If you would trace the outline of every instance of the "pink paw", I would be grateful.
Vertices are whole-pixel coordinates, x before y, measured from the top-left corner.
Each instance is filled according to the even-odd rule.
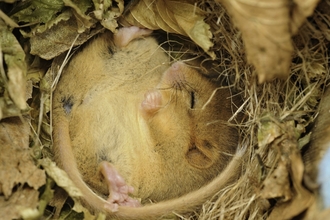
[[[120,47],[124,47],[128,45],[131,41],[142,36],[146,36],[151,34],[152,32],[153,31],[148,29],[144,29],[134,26],[130,26],[132,27],[126,27],[120,28],[116,34],[114,34],[114,42],[116,46]]]
[[[139,201],[134,199],[129,196],[129,193],[133,193],[134,189],[134,188],[126,184],[125,180],[121,177],[117,170],[108,162],[102,162],[100,165],[100,171],[104,177],[108,185],[109,193],[109,198],[106,200],[112,205],[105,207],[113,211],[117,211],[119,205],[120,206],[124,206],[137,207],[141,206],[140,202]]]
[[[162,105],[162,94],[157,90],[153,90],[147,92],[144,97],[146,98],[141,102],[141,107],[145,114],[149,114],[149,115],[154,113],[160,109]]]

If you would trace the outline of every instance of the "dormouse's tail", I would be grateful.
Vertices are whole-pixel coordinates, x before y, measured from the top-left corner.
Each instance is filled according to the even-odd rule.
[[[58,117],[53,119],[53,134],[54,146],[53,146],[56,164],[65,171],[76,186],[83,194],[82,198],[83,202],[93,210],[97,211],[104,212],[104,207],[108,202],[93,192],[83,180],[77,167],[77,164],[74,156],[72,147],[71,142],[69,130],[69,122],[67,118],[63,115],[59,114],[53,114]]]
[[[98,212],[102,212],[107,214],[109,218],[124,219],[158,219],[166,215],[173,213],[185,213],[193,211],[217,193],[221,189],[240,175],[241,171],[240,170],[242,164],[241,159],[246,149],[239,149],[231,161],[223,171],[216,178],[206,185],[199,189],[178,198],[173,199],[157,203],[135,208],[131,207],[119,206],[117,211],[113,212],[114,204],[111,204],[93,192],[83,180],[79,172],[74,156],[69,133],[69,124],[68,119],[64,116],[60,116],[55,119],[53,124],[54,152],[58,165],[65,170],[70,178],[81,191],[83,195],[81,200],[92,210]]]
[[[237,151],[233,158],[224,170],[213,180],[209,183],[199,189],[177,198],[165,201],[136,208],[119,207],[118,216],[121,219],[159,219],[163,216],[168,215],[174,213],[182,214],[194,211],[198,208],[209,199],[216,194],[229,183],[235,181],[241,173],[242,157],[247,148],[245,146]]]

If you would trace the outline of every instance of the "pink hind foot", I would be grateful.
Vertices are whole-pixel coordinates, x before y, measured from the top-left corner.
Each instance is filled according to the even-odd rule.
[[[128,45],[131,41],[137,38],[150,35],[152,32],[153,31],[148,29],[144,29],[134,26],[130,26],[132,27],[123,27],[119,29],[117,33],[114,34],[114,42],[116,46],[120,47],[124,47]]]
[[[122,206],[137,207],[141,206],[140,202],[139,201],[134,199],[129,196],[129,193],[133,193],[134,189],[132,186],[127,185],[125,181],[120,175],[113,165],[108,162],[103,161],[100,165],[99,169],[102,174],[104,177],[108,185],[109,193],[109,198],[106,200],[112,205],[105,208],[109,208],[112,211],[117,211],[118,206]]]

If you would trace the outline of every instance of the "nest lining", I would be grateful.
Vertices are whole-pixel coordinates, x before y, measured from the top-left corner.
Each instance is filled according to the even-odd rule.
[[[273,192],[269,190],[269,180],[278,172],[286,177],[289,182],[298,183],[300,179],[289,173],[297,167],[301,166],[301,159],[293,157],[298,152],[304,153],[308,145],[310,128],[316,117],[318,105],[328,81],[329,73],[329,30],[330,18],[326,11],[320,5],[292,39],[294,49],[290,71],[290,76],[285,80],[277,79],[268,83],[258,84],[256,71],[252,65],[248,64],[244,45],[240,31],[235,27],[230,17],[219,3],[208,0],[198,2],[198,6],[207,12],[205,22],[210,25],[214,43],[213,51],[217,58],[214,62],[224,70],[220,74],[234,80],[231,86],[239,91],[244,100],[243,105],[238,108],[245,116],[245,121],[235,125],[239,127],[241,139],[241,145],[247,144],[248,148],[244,156],[242,174],[238,181],[221,190],[218,194],[204,204],[202,208],[194,214],[178,217],[184,219],[266,219],[276,205],[280,206],[289,201],[295,201],[295,186],[290,185],[289,189]],[[31,137],[39,137],[30,141],[37,158],[42,157],[51,157],[51,125],[49,115],[51,108],[49,100],[51,96],[51,81],[58,69],[48,69],[49,62],[36,59],[30,64],[28,80],[33,81],[35,76],[31,73],[34,68],[39,71],[48,71],[42,78],[39,85],[34,90],[33,96],[30,102],[32,122]],[[62,59],[54,58],[52,67],[57,68],[62,65]],[[291,155],[292,157],[282,159],[285,154]],[[283,167],[287,167],[282,171],[278,170]],[[320,3],[328,4],[327,0]],[[234,119],[230,124],[236,124]]]

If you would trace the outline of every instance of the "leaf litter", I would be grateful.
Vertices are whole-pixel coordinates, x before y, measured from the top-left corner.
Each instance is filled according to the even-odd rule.
[[[10,210],[8,219],[21,217],[27,219],[37,218],[41,216],[56,216],[63,219],[82,218],[92,218],[91,214],[78,203],[79,193],[68,178],[47,158],[52,158],[51,149],[51,95],[53,80],[61,69],[64,54],[75,41],[74,46],[82,45],[90,38],[106,29],[115,32],[119,22],[123,25],[135,25],[185,36],[201,48],[196,53],[206,53],[216,67],[220,66],[223,71],[218,73],[233,80],[233,86],[240,90],[245,102],[240,108],[247,120],[237,125],[241,134],[242,142],[247,142],[249,147],[245,156],[242,174],[237,182],[223,189],[194,213],[178,218],[185,219],[276,219],[280,216],[289,220],[299,215],[303,219],[309,218],[303,214],[316,206],[316,195],[304,185],[304,165],[302,151],[308,144],[310,137],[310,127],[317,115],[317,109],[329,76],[329,63],[330,19],[325,8],[329,8],[329,0],[294,1],[292,5],[285,1],[220,1],[202,0],[197,2],[189,0],[183,1],[157,1],[141,0],[125,7],[123,1],[98,1],[43,0],[13,1],[1,2],[0,24],[1,36],[0,40],[1,64],[0,92],[1,128],[6,128],[6,132],[1,132],[4,151],[0,156],[2,161],[8,161],[0,174],[0,208]],[[54,202],[54,191],[62,191],[62,202]],[[9,149],[19,145],[24,150],[19,154],[12,154]],[[60,208],[53,213],[46,204],[61,204],[53,206]],[[20,195],[25,195],[26,200],[18,200],[24,205],[15,205]],[[17,169],[30,174],[18,176],[14,175]],[[23,119],[27,113],[31,116],[27,123]],[[5,126],[16,116],[10,128]],[[13,144],[12,140],[22,140],[21,144]],[[20,163],[25,165],[24,169],[16,165]],[[94,218],[104,219],[103,215]],[[68,194],[73,201],[67,200]]]

